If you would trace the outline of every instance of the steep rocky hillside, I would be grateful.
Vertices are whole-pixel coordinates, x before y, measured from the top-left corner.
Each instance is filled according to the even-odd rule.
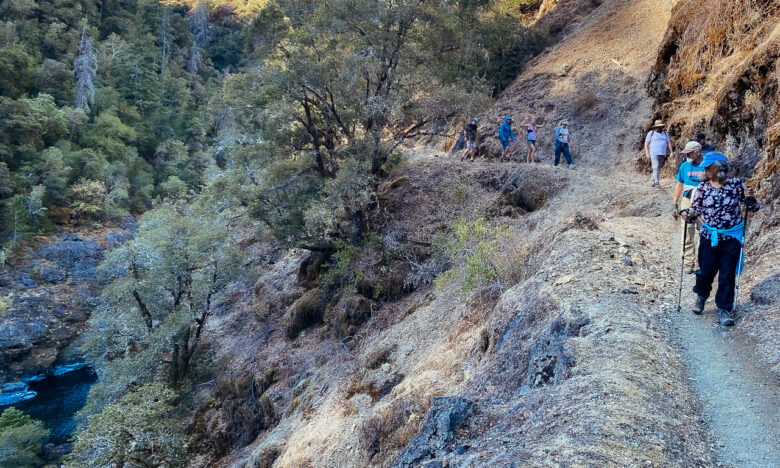
[[[358,117],[363,107],[339,107],[340,94],[328,80],[365,59],[361,45],[350,44],[359,60],[336,61],[339,42],[325,44],[328,34],[357,41],[375,26],[360,2],[338,4],[365,22],[356,26],[323,8],[311,23],[273,4],[242,30],[253,58],[239,74],[226,71],[222,92],[210,107],[221,108],[217,152],[232,153],[222,176],[192,199],[166,202],[118,227],[38,239],[13,255],[0,281],[0,381],[33,373],[75,356],[84,322],[103,286],[105,307],[92,310],[90,347],[99,377],[83,415],[91,414],[66,466],[105,466],[142,456],[161,466],[260,468],[359,467],[664,467],[773,466],[780,457],[780,259],[779,99],[780,9],[773,0],[544,0],[522,2],[523,13],[551,32],[553,40],[479,116],[483,159],[462,162],[451,138],[438,134],[458,101],[450,96],[436,97],[443,118],[397,119],[405,141],[379,162],[348,158],[381,149],[380,109],[414,108],[431,88],[411,88],[395,102],[366,94],[372,113],[365,127]],[[648,124],[657,117],[668,121],[678,150],[693,133],[704,130],[757,189],[765,208],[751,219],[737,326],[728,331],[714,324],[711,302],[703,316],[690,315],[692,277],[679,278],[679,225],[670,218],[672,163],[660,189],[650,186],[640,147]],[[525,165],[524,128],[515,128],[519,144],[508,163],[498,163],[497,127],[506,115],[546,121],[539,135],[539,165]],[[552,167],[554,127],[561,119],[569,119],[576,169]],[[297,101],[298,80],[271,91],[262,87],[293,70],[300,75],[304,95]],[[385,79],[417,80],[421,54],[401,65],[415,72]],[[312,123],[310,111],[338,122],[335,133]],[[358,146],[338,147],[363,132],[375,135]],[[107,286],[94,276],[99,262],[107,263]],[[279,41],[278,56],[265,49],[265,41]],[[501,24],[500,8],[487,15]],[[254,12],[255,2],[235,2]],[[428,46],[427,41],[414,41],[415,51]],[[314,153],[319,166],[305,167]]]
[[[777,417],[778,385],[766,372],[742,373],[758,357],[776,366],[773,335],[756,343],[748,336],[759,324],[776,331],[777,252],[773,242],[777,222],[771,209],[755,218],[748,255],[754,266],[746,281],[752,303],[739,309],[744,318],[728,341],[712,336],[709,318],[694,322],[676,310],[676,227],[668,216],[670,192],[650,188],[637,161],[641,137],[654,112],[670,119],[677,139],[706,125],[683,127],[671,111],[679,107],[670,93],[648,96],[646,82],[657,83],[663,68],[671,76],[675,60],[660,64],[682,15],[694,14],[695,2],[626,1],[592,2],[556,45],[533,61],[483,118],[481,132],[488,156],[496,154],[495,128],[505,114],[544,117],[549,123],[540,140],[541,167],[483,161],[473,165],[444,156],[452,141],[406,150],[404,163],[379,190],[371,223],[378,238],[373,253],[351,261],[365,276],[350,293],[335,294],[317,282],[322,258],[303,251],[266,251],[266,266],[251,297],[241,299],[242,307],[226,311],[207,335],[227,371],[196,392],[196,401],[206,402],[192,423],[200,453],[193,466],[279,467],[338,466],[698,466],[766,464],[777,458],[777,430],[768,423]],[[496,280],[464,295],[456,273],[450,281],[431,281],[436,272],[458,266],[442,264],[437,250],[443,240],[458,233],[458,217],[484,218],[499,231],[497,248],[489,256]],[[574,171],[550,168],[552,124],[563,118],[570,119],[578,168]],[[730,402],[709,399],[719,379],[709,366],[746,381],[730,389]],[[734,345],[747,354],[703,362],[688,349],[701,346],[700,354],[725,356]],[[755,106],[773,106],[771,79],[752,102]],[[576,2],[544,2],[543,19]],[[771,208],[777,197],[761,183],[761,191]],[[749,411],[724,415],[723,408],[732,403]],[[775,157],[757,147],[766,168]],[[480,226],[466,224],[460,228],[480,233]],[[685,283],[684,308],[691,301]]]

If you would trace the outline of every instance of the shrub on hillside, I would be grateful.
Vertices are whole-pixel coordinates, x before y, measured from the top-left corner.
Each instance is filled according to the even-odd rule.
[[[443,248],[452,261],[452,268],[437,277],[435,283],[438,288],[453,284],[464,297],[481,288],[495,288],[502,290],[515,284],[521,280],[523,262],[527,253],[527,246],[518,238],[516,233],[506,226],[492,225],[482,217],[472,221],[461,217],[453,223],[451,237],[443,241]]]
[[[31,418],[23,412],[12,407],[5,410],[0,417],[0,466],[22,468],[40,466],[42,462],[38,456],[41,450],[44,440],[48,437],[49,431],[44,428],[42,423]]]
[[[89,418],[89,423],[86,429],[78,434],[71,454],[64,465],[71,468],[114,466],[184,466],[186,459],[186,436],[182,425],[171,418],[178,396],[164,384],[153,383],[141,387],[104,408],[103,411]]]

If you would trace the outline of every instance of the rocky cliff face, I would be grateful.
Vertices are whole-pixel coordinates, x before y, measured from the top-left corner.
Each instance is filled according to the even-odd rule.
[[[775,169],[780,138],[780,71],[777,64],[780,59],[780,4],[771,0],[737,1],[684,0],[677,3],[672,12],[670,23],[648,82],[650,93],[656,97],[655,109],[658,117],[666,118],[673,134],[683,143],[698,132],[705,132],[716,145],[738,163],[738,170],[744,176],[761,178],[771,176]]]
[[[18,252],[11,258],[0,276],[0,298],[2,305],[0,312],[0,381],[9,380],[44,372],[54,364],[78,360],[80,355],[76,345],[91,311],[97,304],[100,294],[100,284],[96,276],[96,270],[106,251],[114,248],[133,236],[136,229],[136,219],[127,216],[115,229],[65,231],[55,239],[42,239]]]

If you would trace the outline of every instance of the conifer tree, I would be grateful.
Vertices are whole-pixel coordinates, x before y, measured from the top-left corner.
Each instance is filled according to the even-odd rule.
[[[193,37],[193,42],[191,50],[190,57],[188,64],[188,71],[193,78],[197,75],[200,68],[201,60],[201,49],[211,40],[211,34],[209,28],[208,10],[204,0],[199,0],[193,10],[190,20],[190,27]]]
[[[88,113],[90,112],[90,106],[94,101],[95,89],[94,80],[97,70],[97,55],[93,45],[93,39],[87,35],[87,23],[85,20],[84,24],[78,50],[78,56],[74,62],[74,72],[76,79],[76,96],[75,105]]]

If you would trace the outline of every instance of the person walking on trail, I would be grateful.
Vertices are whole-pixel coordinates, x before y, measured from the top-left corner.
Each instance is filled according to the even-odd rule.
[[[673,198],[674,207],[672,213],[675,220],[678,219],[680,210],[690,209],[693,193],[703,177],[703,170],[700,166],[702,159],[701,145],[694,140],[686,144],[685,148],[681,153],[686,156],[686,161],[681,164],[676,177],[677,183],[675,187]],[[683,222],[683,231],[681,237],[685,263],[685,274],[692,274],[696,268],[696,257],[695,244],[696,231],[701,228],[701,220],[691,223]]]
[[[660,178],[659,173],[665,162],[668,148],[671,158],[675,157],[671,139],[665,129],[665,124],[660,120],[656,120],[650,131],[647,135],[645,141],[645,151],[646,155],[651,162],[652,168],[652,187],[660,187]]]
[[[716,147],[707,143],[707,139],[705,134],[703,133],[698,133],[696,137],[696,141],[702,146],[702,153],[713,152],[711,151],[716,151]]]
[[[571,140],[571,136],[568,127],[568,120],[562,120],[556,129],[555,134],[555,152],[554,167],[558,167],[561,155],[562,153],[571,169],[576,167],[572,160],[569,147]]]
[[[515,141],[515,137],[511,127],[512,123],[512,116],[507,116],[504,121],[501,125],[499,129],[499,135],[500,139],[503,149],[501,156],[501,162],[503,163],[506,158],[508,161],[508,155],[510,148]]]
[[[526,120],[520,125],[527,126],[527,140],[528,148],[527,163],[534,165],[537,163],[535,156],[537,149],[536,145],[537,135],[538,129],[544,126],[544,123],[540,123],[540,118],[535,118],[537,119]]]
[[[477,134],[478,126],[478,118],[474,117],[469,123],[464,126],[464,130],[466,142],[466,153],[461,159],[462,162],[466,156],[469,156],[471,162],[474,162],[478,152]]]
[[[714,278],[718,275],[718,288],[715,298],[715,302],[718,309],[718,321],[721,325],[730,326],[735,323],[732,315],[735,296],[735,284],[736,276],[741,268],[741,256],[745,225],[742,216],[740,202],[744,203],[746,211],[755,212],[761,208],[752,188],[746,187],[743,181],[737,178],[727,178],[729,167],[727,158],[721,153],[711,152],[705,155],[700,166],[705,169],[702,182],[695,190],[690,208],[680,214],[689,222],[701,217],[702,225],[700,232],[699,261],[700,268],[696,275],[696,283],[693,290],[698,296],[693,313],[700,315],[711,292]]]

